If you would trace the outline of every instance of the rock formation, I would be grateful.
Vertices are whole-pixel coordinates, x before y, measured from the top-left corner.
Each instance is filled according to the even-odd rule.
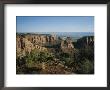
[[[36,35],[17,35],[16,40],[16,47],[17,51],[16,49],[17,55],[17,56],[22,57],[20,56],[25,56],[26,53],[29,53],[29,55],[31,51],[35,49],[39,50],[40,51],[48,51],[46,50],[48,49],[43,46],[47,43],[53,43],[56,39],[56,37],[55,37],[51,35],[52,36],[46,35],[41,35],[43,34],[39,35],[38,34]]]
[[[74,46],[70,37],[67,37],[66,40],[62,40],[61,43],[61,47],[62,51],[67,53],[73,51],[74,47]]]
[[[78,48],[83,48],[81,47],[85,48],[90,46],[93,47],[94,45],[94,37],[92,36],[86,36],[77,40],[77,44]]]

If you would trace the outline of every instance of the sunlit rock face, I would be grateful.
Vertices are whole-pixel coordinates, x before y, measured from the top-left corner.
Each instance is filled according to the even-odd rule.
[[[67,37],[66,40],[62,40],[61,43],[61,48],[63,52],[67,53],[71,53],[72,50],[73,52],[74,46],[70,37]]]
[[[45,36],[41,36],[37,35],[39,36],[33,36],[33,40],[32,43],[35,44],[42,44],[46,43],[46,39]]]
[[[17,36],[16,41],[16,47],[17,57],[21,57],[25,56],[25,40],[23,36]]]
[[[69,49],[74,48],[74,44],[73,46],[71,38],[68,37],[66,40],[62,40],[61,44],[61,48],[64,48]]]
[[[40,35],[24,35],[26,36],[17,35],[16,40],[16,49],[17,55],[18,57],[25,56],[27,52],[28,53],[30,54],[31,51],[35,49],[39,50],[40,51],[47,51],[47,48],[43,47],[44,46],[41,46],[47,42],[46,40],[46,36]]]
[[[41,35],[43,34],[39,35],[41,34],[38,34],[34,35],[27,35],[25,36],[27,40],[34,44],[34,45],[38,45],[42,46],[46,44],[46,43],[50,43],[51,44],[55,43],[56,39],[56,36],[54,35]]]
[[[93,45],[94,43],[94,37],[86,37],[86,44],[89,45]]]

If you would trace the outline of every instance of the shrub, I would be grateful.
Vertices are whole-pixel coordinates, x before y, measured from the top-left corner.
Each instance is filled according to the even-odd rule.
[[[78,63],[79,67],[77,72],[80,73],[84,74],[88,74],[93,73],[94,69],[94,65],[93,62],[89,61],[91,60],[86,59],[84,60],[80,63]]]

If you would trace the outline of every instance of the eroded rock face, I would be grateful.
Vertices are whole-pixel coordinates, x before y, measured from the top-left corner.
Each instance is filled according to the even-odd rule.
[[[25,56],[25,49],[24,51],[25,47],[25,41],[23,37],[21,36],[17,36],[16,41],[16,47],[17,57],[21,57]]]
[[[62,51],[67,53],[73,51],[74,47],[74,46],[70,37],[67,37],[66,40],[62,40],[61,43],[61,47]]]
[[[91,45],[94,44],[94,37],[86,37],[86,43],[87,45]]]
[[[74,48],[74,44],[73,46],[72,41],[70,38],[65,39],[67,40],[62,40],[61,44],[61,48],[65,48],[69,49]]]
[[[77,40],[77,44],[78,48],[85,48],[89,46],[92,47],[94,47],[94,37],[92,36],[87,36],[82,38],[81,38]]]
[[[44,35],[40,34],[42,35],[38,34],[34,35],[28,35],[28,34],[23,36],[21,35],[17,35],[16,42],[16,49],[17,47],[16,53],[17,51],[17,56],[25,56],[27,52],[28,53],[30,54],[32,50],[36,49],[40,51],[46,51],[49,49],[45,47],[46,44],[51,45],[55,45],[57,40],[56,36],[54,35]],[[61,43],[60,50],[61,48],[63,52],[70,52],[70,54],[72,50],[73,52],[74,46],[70,37],[67,37],[66,40],[62,40]]]
[[[42,46],[40,45],[45,45],[46,43],[50,43],[50,44],[55,42],[56,40],[56,36],[54,35],[41,35],[43,34],[39,35],[41,34],[37,34],[35,35],[26,35],[25,38],[29,41],[35,45],[37,45],[35,44]]]
[[[17,35],[16,40],[16,49],[17,55],[18,57],[23,56],[25,56],[27,52],[28,53],[30,54],[31,51],[35,49],[39,50],[40,51],[47,51],[47,48],[43,47],[42,45],[48,42],[51,42],[51,38],[48,37],[50,36],[38,35],[27,35],[23,36],[21,35]]]

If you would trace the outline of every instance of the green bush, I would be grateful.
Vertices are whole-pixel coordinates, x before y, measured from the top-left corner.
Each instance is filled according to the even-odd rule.
[[[87,74],[93,73],[94,69],[94,63],[87,59],[84,60],[80,63],[79,61],[78,65],[79,67],[77,71],[78,73]]]

